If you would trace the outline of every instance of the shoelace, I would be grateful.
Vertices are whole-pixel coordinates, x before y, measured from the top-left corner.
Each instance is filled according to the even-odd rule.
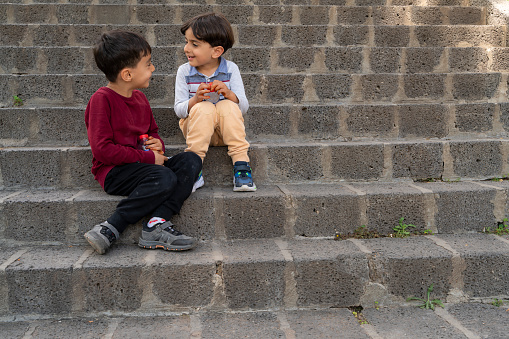
[[[167,231],[172,234],[176,236],[182,235],[182,233],[176,230],[169,226],[163,230]]]

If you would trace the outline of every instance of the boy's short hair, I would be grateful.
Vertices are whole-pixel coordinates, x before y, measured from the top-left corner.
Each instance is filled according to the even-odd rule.
[[[202,40],[208,43],[213,47],[219,46],[223,47],[224,51],[225,52],[234,45],[234,36],[232,28],[225,16],[219,13],[205,13],[192,18],[181,26],[181,33],[185,35],[185,32],[190,28],[197,39]]]
[[[127,67],[135,67],[141,58],[151,54],[151,48],[147,41],[139,34],[127,31],[119,30],[115,30],[103,33],[93,49],[95,61],[98,67],[106,76],[109,81],[115,82],[121,70]]]

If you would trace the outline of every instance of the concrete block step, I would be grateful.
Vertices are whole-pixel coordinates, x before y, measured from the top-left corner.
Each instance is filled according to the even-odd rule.
[[[377,141],[381,142],[406,141],[413,142],[417,138],[446,138],[457,141],[472,138],[509,138],[509,102],[485,103],[457,103],[431,104],[415,103],[393,104],[379,103],[375,104],[309,105],[286,104],[272,105],[252,105],[244,118],[248,140],[254,143],[295,142],[332,140],[343,141]],[[57,146],[64,147],[89,145],[84,120],[85,106],[63,107],[52,106],[44,107],[31,107],[25,105],[17,108],[0,108],[0,147],[38,147]],[[159,106],[152,106],[152,110],[159,127],[159,133],[167,144],[183,145],[185,141],[178,125],[179,120],[171,107]],[[61,127],[65,120],[65,128]]]
[[[498,307],[484,303],[445,304],[445,309],[440,308],[435,312],[409,305],[378,306],[377,308],[363,308],[361,318],[366,321],[361,324],[351,311],[345,308],[306,308],[245,311],[194,310],[190,312],[159,312],[151,311],[141,314],[91,314],[82,317],[48,316],[31,317],[19,315],[5,318],[0,324],[1,331],[9,338],[22,338],[26,335],[41,338],[49,338],[62,333],[74,338],[85,335],[103,337],[111,336],[115,338],[144,337],[157,337],[164,333],[169,333],[178,338],[198,337],[205,338],[225,338],[236,339],[240,337],[249,338],[336,338],[340,332],[343,338],[369,339],[376,335],[380,338],[390,338],[396,335],[411,337],[418,333],[421,338],[429,338],[437,335],[455,338],[474,336],[481,338],[498,337],[503,338],[509,327],[509,314],[504,307]]]
[[[508,144],[508,139],[479,139],[450,141],[362,142],[313,141],[297,142],[252,143],[250,153],[253,174],[258,184],[293,183],[324,181],[365,181],[424,180],[431,178],[456,179],[456,178],[481,180],[497,177],[506,177],[509,171]],[[1,186],[7,188],[85,188],[98,187],[90,172],[92,155],[89,147],[17,147],[0,149]],[[211,147],[204,163],[204,174],[208,183],[214,186],[231,185],[231,160],[228,156],[226,147]],[[185,144],[166,146],[166,155],[171,156],[185,149]]]
[[[267,25],[240,25],[233,25],[236,32],[236,40],[240,46],[324,46],[416,47],[463,47],[470,46],[503,47],[507,46],[507,36],[505,26],[501,25],[418,25],[412,26],[398,25],[394,26],[376,25],[294,25],[281,24]],[[92,46],[103,31],[114,29],[125,29],[134,31],[144,35],[152,46],[181,46],[183,41],[180,31],[180,25],[166,24],[110,24],[106,25],[78,24],[0,24],[0,45],[9,46]]]
[[[203,241],[220,240],[278,238],[293,239],[297,237],[332,239],[337,233],[343,236],[355,233],[364,224],[366,229],[386,237],[394,233],[401,217],[405,223],[414,225],[409,232],[423,232],[427,230],[440,234],[477,233],[489,228],[493,229],[509,215],[507,201],[509,186],[508,181],[455,181],[441,182],[357,183],[353,182],[261,185],[256,193],[243,193],[233,192],[231,187],[214,187],[207,184],[210,176],[205,176],[205,187],[192,194],[185,203],[179,215],[171,219],[179,231]],[[41,243],[67,245],[87,244],[82,235],[94,226],[109,218],[123,197],[108,195],[99,188],[86,190],[0,190],[0,206],[4,215],[0,222],[0,243],[36,246]],[[148,216],[126,230],[119,241],[123,244],[137,243],[143,223],[148,221]]]
[[[374,73],[396,73],[407,74],[411,73],[494,72],[509,72],[509,48],[505,47],[490,48],[478,47],[454,47],[450,48],[436,47],[300,47],[265,47],[237,47],[227,52],[226,58],[235,62],[244,73],[280,74],[293,73],[313,73],[324,72],[369,74]],[[10,46],[0,48],[0,57],[2,61],[0,68],[0,74],[95,74],[100,73],[94,62],[92,47],[34,47]],[[156,68],[155,74],[172,74],[182,64],[187,62],[181,46],[154,46],[152,50],[152,61]]]
[[[306,5],[310,7],[330,6],[392,6],[390,5],[399,6],[485,6],[485,1],[445,0],[354,0],[348,1],[348,5],[346,0],[273,0],[268,4],[283,6],[301,6]],[[174,0],[170,1],[160,0],[98,0],[93,2],[96,4],[109,5],[113,4],[136,5],[172,4],[177,5],[221,5],[225,6],[232,5],[243,5],[268,6],[267,0],[243,0],[239,1],[229,0]],[[91,4],[93,0],[74,0],[69,2],[75,4]],[[26,1],[20,0],[0,0],[0,3],[8,3],[21,4]],[[60,0],[45,0],[39,2],[50,3],[60,3]]]
[[[394,103],[417,102],[429,104],[457,100],[464,102],[509,101],[507,94],[507,74],[498,72],[476,73],[418,73],[410,74],[388,73],[355,74],[329,73],[288,74],[242,73],[247,97],[252,105],[289,104],[381,103]],[[11,107],[13,103],[13,96],[19,96],[27,106],[50,105],[65,106],[86,105],[92,94],[99,88],[108,84],[103,74],[8,75],[0,73],[0,107]],[[152,105],[172,106],[174,102],[175,74],[153,74],[149,88],[143,90]]]
[[[401,239],[335,240],[290,240],[274,239],[201,243],[194,251],[178,253],[143,250],[134,245],[114,246],[104,257],[93,253],[90,248],[78,246],[68,247],[3,247],[0,253],[2,260],[0,276],[3,282],[0,312],[4,315],[71,315],[165,311],[190,311],[197,308],[208,310],[263,310],[304,307],[346,307],[354,305],[373,305],[375,301],[384,303],[399,302],[410,296],[424,296],[429,285],[434,284],[433,298],[455,302],[505,295],[509,287],[508,271],[509,244],[507,239],[491,235],[441,235]]]
[[[481,25],[486,24],[486,11],[483,7],[433,6],[428,7],[420,6],[354,6],[318,5],[312,6],[306,5],[250,5],[238,4],[234,5],[174,4],[161,3],[157,4],[104,4],[72,3],[38,3],[34,4],[0,4],[0,13],[6,13],[0,16],[0,23],[12,23],[93,24],[181,24],[196,15],[207,12],[221,12],[227,17],[231,24],[248,24],[252,25],[281,24],[290,24],[299,23],[303,25],[325,24],[330,25],[343,24],[408,25]]]

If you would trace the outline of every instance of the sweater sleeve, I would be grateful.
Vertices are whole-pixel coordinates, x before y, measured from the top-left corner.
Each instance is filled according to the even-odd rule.
[[[186,65],[188,69],[189,67],[188,63],[180,66],[177,72],[176,78],[175,89],[175,97],[174,110],[177,116],[182,119],[187,118],[188,114],[189,93],[188,86],[186,80]]]
[[[239,107],[243,115],[246,113],[249,107],[249,103],[245,93],[244,87],[241,75],[238,67],[235,63],[228,61],[229,72],[231,72],[230,86],[230,90],[234,92],[237,97],[239,101]]]
[[[95,93],[90,100],[86,114],[86,119],[88,138],[93,155],[96,160],[106,165],[115,165],[115,166],[138,162],[155,164],[155,156],[153,152],[140,150],[114,142],[114,132],[112,127],[111,120],[115,118],[111,102],[103,93]]]

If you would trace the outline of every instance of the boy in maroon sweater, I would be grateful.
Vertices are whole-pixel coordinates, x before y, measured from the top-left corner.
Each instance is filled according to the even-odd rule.
[[[85,114],[85,120],[93,158],[92,174],[108,194],[128,196],[118,204],[114,213],[105,221],[95,226],[84,235],[87,240],[98,253],[103,254],[128,226],[148,215],[152,218],[143,228],[138,246],[151,249],[160,248],[167,250],[185,250],[193,248],[196,244],[196,240],[175,230],[169,219],[180,211],[183,203],[189,196],[201,170],[202,164],[200,157],[191,152],[184,152],[169,158],[164,155],[164,144],[158,133],[158,129],[149,104],[144,94],[136,89],[148,87],[152,73],[155,69],[151,62],[151,48],[144,38],[137,34],[125,31],[112,31],[103,34],[94,48],[94,55],[97,66],[103,71],[109,81],[108,85],[97,90],[90,99]],[[148,135],[148,139],[139,146],[140,135]]]

